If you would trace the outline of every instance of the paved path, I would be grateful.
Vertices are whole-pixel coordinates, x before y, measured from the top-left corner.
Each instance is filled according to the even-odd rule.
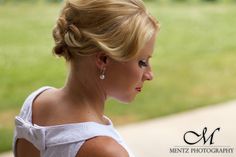
[[[173,115],[166,117],[151,120],[140,123],[128,125],[118,129],[123,136],[126,140],[128,144],[134,152],[137,157],[191,157],[236,157],[236,101],[232,101],[224,104],[219,104],[214,106],[210,106],[183,113]],[[184,146],[188,145],[184,142],[183,137],[184,133],[191,130],[201,134],[204,127],[207,127],[208,131],[206,134],[207,138],[216,128],[220,127],[220,131],[215,133],[213,140],[216,143],[212,146],[229,146],[234,148],[234,154],[214,154],[210,153],[206,154],[197,153],[193,154],[185,153],[170,153],[170,148],[177,148],[173,146]],[[196,142],[196,136],[192,136]],[[199,144],[203,145],[202,140]],[[210,141],[205,144],[208,146]],[[190,151],[192,147],[188,147]]]
[[[118,130],[122,135],[136,156],[137,157],[204,157],[236,157],[236,100],[231,102],[225,103],[198,109],[191,111],[160,118],[138,123],[120,127]],[[206,152],[213,148],[209,146],[210,139],[206,144],[207,147],[190,147],[184,142],[183,137],[184,133],[188,131],[194,131],[199,134],[201,134],[204,127],[207,127],[206,138],[217,128],[220,127],[220,131],[216,131],[213,138],[213,145],[214,150],[225,147],[225,151],[231,151],[228,149],[234,148],[233,153],[200,153],[205,148]],[[177,148],[181,149],[182,146],[189,149],[188,153],[178,152],[180,153],[170,153],[170,149]],[[13,157],[11,153],[1,154],[0,157]],[[189,134],[188,140],[197,140],[197,137]],[[190,153],[190,150],[194,151],[198,151],[198,153]],[[200,145],[203,146],[203,141],[199,141]],[[186,151],[187,149],[183,149]]]
[[[12,153],[10,152],[8,153],[6,153],[0,154],[0,157],[13,157]]]

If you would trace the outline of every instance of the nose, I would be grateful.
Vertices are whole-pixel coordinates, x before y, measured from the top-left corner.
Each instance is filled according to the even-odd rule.
[[[153,80],[154,76],[152,71],[151,70],[147,70],[144,74],[144,76],[143,81],[148,80],[149,81]]]

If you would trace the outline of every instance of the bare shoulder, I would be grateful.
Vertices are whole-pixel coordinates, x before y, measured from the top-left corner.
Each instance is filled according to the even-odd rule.
[[[100,136],[88,140],[83,144],[76,156],[77,157],[129,157],[128,152],[118,143],[113,139],[111,137],[105,136]]]
[[[36,97],[35,98],[32,105],[32,110],[33,114],[32,118],[33,123],[40,125],[44,125],[44,123],[48,118],[49,115],[51,115],[51,113],[53,110],[54,109],[55,111],[55,107],[51,104],[53,104],[53,99],[55,99],[54,97],[55,89],[49,89],[41,93]]]

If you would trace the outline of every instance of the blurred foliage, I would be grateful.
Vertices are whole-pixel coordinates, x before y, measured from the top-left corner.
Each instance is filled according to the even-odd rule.
[[[53,3],[59,3],[64,1],[62,0],[0,0],[0,4],[13,3],[42,3],[46,2]]]
[[[0,152],[9,151],[12,144],[13,130],[12,128],[1,128],[0,126]]]

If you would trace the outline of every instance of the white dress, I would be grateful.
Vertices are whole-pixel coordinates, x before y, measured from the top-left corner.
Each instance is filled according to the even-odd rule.
[[[85,141],[96,136],[108,136],[112,138],[125,148],[129,155],[129,157],[134,157],[122,138],[113,126],[112,121],[108,117],[104,116],[109,122],[109,125],[105,125],[94,122],[73,123],[69,124],[58,125],[48,126],[39,126],[35,124],[32,124],[32,105],[33,101],[39,94],[48,89],[53,87],[46,86],[39,89],[30,94],[24,103],[20,113],[15,119],[15,126],[14,145],[13,147],[15,155],[15,146],[17,138],[23,138],[27,140],[33,144],[40,152],[40,157],[75,157],[78,152]]]

